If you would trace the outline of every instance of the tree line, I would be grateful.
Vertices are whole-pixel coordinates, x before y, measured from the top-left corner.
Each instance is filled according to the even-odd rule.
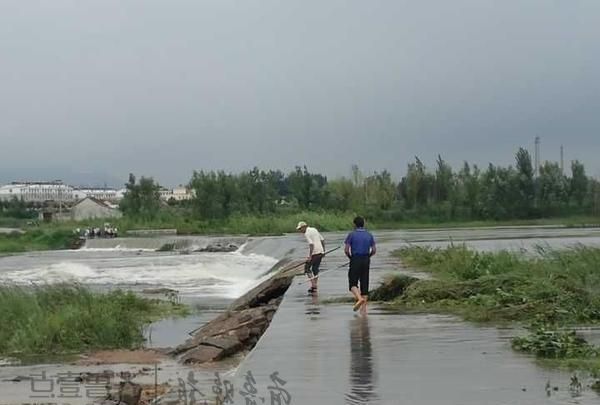
[[[33,219],[37,218],[38,214],[33,208],[41,207],[41,203],[29,203],[15,197],[11,198],[13,199],[3,200],[0,199],[0,217],[22,219]]]
[[[429,168],[417,157],[407,165],[406,173],[396,182],[387,170],[365,174],[354,165],[349,176],[330,180],[322,174],[310,172],[306,166],[298,167],[288,173],[277,170],[262,170],[258,168],[234,174],[223,171],[195,171],[188,185],[194,195],[190,201],[170,203],[187,211],[192,217],[202,220],[225,219],[235,214],[258,215],[313,210],[360,213],[372,219],[386,221],[427,220],[431,221],[528,219],[579,214],[596,214],[600,200],[600,183],[586,174],[585,166],[577,160],[571,162],[569,173],[564,173],[558,163],[546,161],[536,170],[528,151],[522,148],[515,154],[515,163],[506,167],[489,164],[485,169],[465,162],[459,170],[455,170],[439,155],[434,168]],[[132,174],[121,207],[126,215],[152,219],[161,209],[159,197],[160,186],[151,178],[142,177],[138,183]]]

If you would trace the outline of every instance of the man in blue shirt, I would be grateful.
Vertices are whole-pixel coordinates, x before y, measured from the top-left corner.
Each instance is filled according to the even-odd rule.
[[[348,235],[345,241],[345,254],[350,259],[350,263],[348,275],[349,285],[349,289],[357,300],[353,308],[354,312],[367,303],[369,282],[370,259],[376,252],[376,246],[374,238],[371,233],[364,228],[364,218],[357,216],[354,220],[355,230]],[[358,287],[360,282],[360,291]]]

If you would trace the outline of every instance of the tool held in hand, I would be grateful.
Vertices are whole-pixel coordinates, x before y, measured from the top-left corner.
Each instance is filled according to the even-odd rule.
[[[318,278],[322,275],[344,267],[347,267],[349,264],[349,262],[336,267],[336,268],[324,271],[319,274],[319,275],[311,277],[304,281],[300,282],[300,284],[306,283],[309,282],[314,279]]]
[[[282,272],[287,271],[293,270],[299,267],[304,266],[305,266],[307,262],[306,261],[302,261],[302,262],[296,264],[292,266],[281,270]],[[332,249],[324,253],[323,256],[325,256],[341,248],[341,246],[339,246],[337,247]]]
[[[312,272],[309,268],[309,261],[305,261],[304,264],[306,266],[305,269],[305,273],[309,279],[310,280],[312,280],[316,278]],[[332,249],[324,253],[323,252],[323,257],[324,257],[333,252],[341,248],[341,246],[339,246],[337,247]]]

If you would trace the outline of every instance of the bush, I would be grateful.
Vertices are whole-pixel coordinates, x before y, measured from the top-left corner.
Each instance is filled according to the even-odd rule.
[[[37,287],[31,289],[9,286],[0,287],[0,326],[0,354],[22,353],[33,354],[78,351],[93,349],[132,348],[140,346],[144,340],[144,326],[163,310],[158,302],[138,297],[132,293],[118,290],[103,294],[95,293],[76,285],[51,286]]]
[[[434,304],[453,308],[460,307],[468,312],[460,312],[470,319],[483,320],[495,319],[512,320],[532,320],[556,323],[580,323],[600,321],[600,249],[581,247],[565,251],[547,251],[539,248],[537,257],[525,257],[509,252],[487,253],[474,252],[463,246],[453,246],[446,249],[437,249],[418,247],[405,248],[396,253],[410,264],[423,267],[436,275],[438,280],[421,280],[411,285],[406,291],[402,299],[405,304]]]
[[[402,295],[411,284],[412,284],[419,279],[404,275],[395,275],[386,277],[380,286],[370,293],[370,299],[377,301],[390,301]]]
[[[599,352],[598,349],[588,344],[586,340],[577,335],[575,331],[559,331],[546,329],[545,327],[540,327],[529,336],[525,337],[517,337],[512,340],[512,345],[515,350],[533,354],[540,357],[551,358],[568,358],[591,357],[598,357]]]

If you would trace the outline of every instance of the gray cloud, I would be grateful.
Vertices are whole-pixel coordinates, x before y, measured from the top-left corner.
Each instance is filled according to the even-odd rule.
[[[543,159],[558,159],[560,143],[565,145],[567,159],[583,159],[592,174],[600,174],[598,135],[600,131],[600,2],[547,0],[507,1],[478,0],[434,1],[371,1],[347,0],[309,1],[158,1],[4,1],[0,3],[0,168],[31,167],[81,168],[123,178],[131,171],[154,176],[169,185],[187,181],[193,169],[241,170],[255,166],[288,169],[299,163],[330,175],[346,174],[353,162],[368,170],[387,168],[398,176],[415,154],[431,164],[439,152],[455,166],[465,159],[478,163],[511,163],[513,154],[520,145],[532,148],[533,138],[541,135]]]

